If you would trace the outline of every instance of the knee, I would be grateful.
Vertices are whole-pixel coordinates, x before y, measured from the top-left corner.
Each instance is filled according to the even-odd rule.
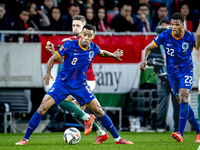
[[[178,97],[179,103],[182,103],[189,102],[188,97],[189,97],[189,93],[180,93]]]
[[[45,105],[40,105],[40,106],[37,110],[39,114],[44,115],[48,109],[43,106]]]
[[[102,109],[103,108],[100,108],[96,109],[94,113],[95,113],[96,116],[101,118],[102,117],[103,117],[105,113],[104,112]]]

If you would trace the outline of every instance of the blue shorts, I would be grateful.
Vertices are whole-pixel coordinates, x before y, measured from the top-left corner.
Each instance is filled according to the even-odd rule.
[[[191,91],[194,80],[193,75],[193,70],[185,70],[187,71],[183,71],[185,72],[181,74],[176,76],[172,76],[168,75],[168,79],[170,83],[172,89],[175,96],[177,97],[179,92],[179,89],[183,88],[190,89]]]
[[[92,92],[91,91],[89,86],[87,85],[83,85],[82,87],[78,88],[73,88],[75,89],[70,88],[61,80],[56,80],[53,85],[49,90],[47,93],[49,95],[53,98],[56,103],[56,105],[59,105],[68,95],[72,95],[79,103],[81,107],[82,106],[87,103],[88,103],[94,99],[96,98]]]

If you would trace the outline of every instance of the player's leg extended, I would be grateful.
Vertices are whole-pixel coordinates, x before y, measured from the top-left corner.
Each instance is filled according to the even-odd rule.
[[[181,134],[183,137],[183,134],[185,127],[188,117],[189,113],[189,97],[190,89],[181,88],[180,90],[179,88],[179,93],[178,98],[180,106],[179,123],[179,130],[178,130]]]
[[[74,118],[78,120],[83,123],[85,122],[83,121],[88,121],[88,118],[90,118],[90,115],[84,112],[80,111],[78,111],[78,109],[77,111],[75,106],[74,108],[73,106],[74,110],[71,109],[67,112],[70,112]],[[93,127],[92,127],[94,131],[96,131],[99,136],[102,136],[106,134],[106,132],[99,127],[95,121],[93,123]],[[64,100],[71,101],[84,111],[85,111],[86,106],[80,106],[78,102],[71,96],[69,96]],[[94,81],[87,81],[88,86],[89,86],[91,91],[93,91],[95,87],[96,83],[95,79]],[[65,110],[68,110],[69,108],[69,103],[68,103],[64,101],[58,105]],[[87,118],[83,120],[83,118],[82,118],[84,115],[88,117]],[[76,109],[76,113],[74,112]],[[90,133],[85,133],[88,134]],[[72,105],[71,103],[70,105]]]
[[[67,99],[66,99],[59,104],[60,107],[72,114],[73,117],[78,120],[85,124],[90,124],[91,120],[93,123],[93,129],[97,132],[98,136],[102,136],[106,134],[106,132],[100,128],[94,120],[94,116],[93,115],[90,115],[84,112],[79,108],[81,108],[85,110],[86,105],[81,107],[77,101],[73,102],[70,101],[74,99],[70,96],[68,96]],[[87,135],[91,132],[92,128],[92,127],[92,126],[88,128],[90,129],[85,128],[85,135]],[[78,103],[78,105],[77,105],[73,103]],[[91,117],[92,116],[92,119]]]
[[[97,132],[98,135],[101,136],[106,134],[106,132],[100,128],[96,122],[94,120],[93,125],[93,127],[92,127],[95,132]],[[75,100],[71,101],[75,104],[84,111],[85,111],[86,107],[87,106],[80,106],[78,102]],[[80,117],[75,114],[72,114],[73,117],[77,119],[83,123],[84,119],[83,121],[81,118],[78,118]]]
[[[30,121],[25,135],[23,139],[20,141],[14,144],[17,145],[27,145],[28,143],[28,141],[30,137],[33,132],[38,126],[40,122],[42,117],[52,105],[56,104],[55,103],[54,99],[49,95],[45,95],[42,101],[42,102],[39,107],[36,111],[34,115],[32,117]]]
[[[189,114],[189,97],[190,89],[182,88],[180,89],[179,90],[178,99],[180,106],[179,118],[179,122],[178,133],[173,133],[171,134],[173,138],[177,140],[177,142],[182,142],[183,140],[183,134],[187,121]]]
[[[132,142],[122,139],[118,134],[113,124],[113,123],[109,117],[105,114],[100,105],[97,99],[96,98],[94,99],[85,105],[89,108],[89,109],[93,111],[98,118],[99,116],[100,121],[101,119],[101,124],[109,131],[115,140],[115,143],[118,144],[133,144]]]

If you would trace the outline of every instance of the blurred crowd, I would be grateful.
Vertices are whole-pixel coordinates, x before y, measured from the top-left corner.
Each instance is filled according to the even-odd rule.
[[[40,30],[45,31],[72,31],[72,18],[77,15],[83,15],[86,17],[87,23],[93,25],[96,29],[96,31],[107,32],[111,31],[120,32],[130,31],[135,32],[155,32],[156,28],[162,20],[169,22],[171,14],[176,12],[180,12],[184,16],[185,20],[185,29],[190,31],[195,32],[197,28],[199,23],[200,11],[200,0],[0,0],[0,30],[17,30],[36,31]],[[20,35],[14,36],[10,35],[6,35],[5,39],[7,42],[18,41],[19,36],[23,36],[25,42],[37,42],[38,40],[37,35]]]

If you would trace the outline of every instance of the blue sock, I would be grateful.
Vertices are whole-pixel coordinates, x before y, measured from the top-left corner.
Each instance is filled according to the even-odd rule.
[[[179,127],[178,132],[180,132],[183,137],[183,134],[185,127],[188,117],[189,113],[189,107],[187,102],[183,102],[185,103],[181,103],[180,105],[179,120]]]
[[[119,136],[110,118],[105,114],[103,117],[99,118],[101,121],[101,123],[103,126],[104,127],[110,132],[113,137],[114,138],[118,138]]]
[[[25,135],[24,138],[28,140],[35,129],[36,129],[40,122],[43,115],[40,114],[36,111],[34,115],[32,117],[30,121]]]
[[[189,111],[188,120],[195,130],[197,134],[200,132],[200,129],[197,121],[194,115],[194,113],[190,105],[189,107]]]

